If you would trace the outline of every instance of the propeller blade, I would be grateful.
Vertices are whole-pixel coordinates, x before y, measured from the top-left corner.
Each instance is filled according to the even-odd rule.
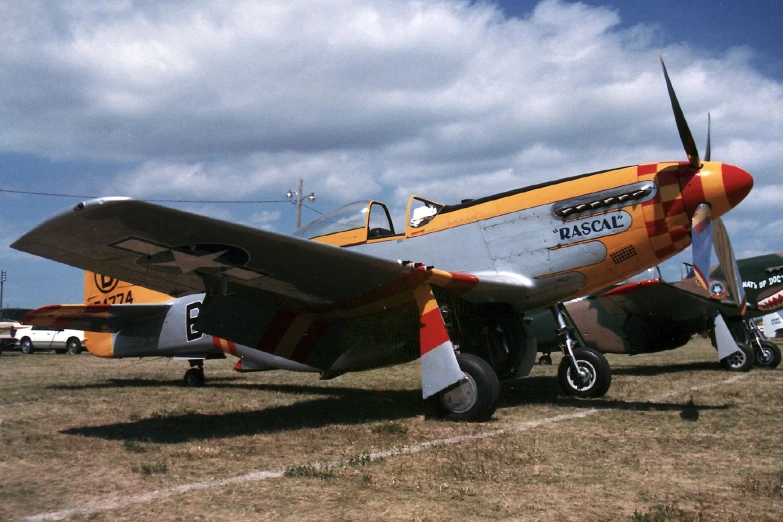
[[[708,204],[702,203],[697,207],[692,220],[692,243],[693,265],[694,274],[699,284],[705,289],[709,289],[709,285],[708,280],[713,243],[713,231],[711,215],[711,209]]]
[[[717,314],[714,320],[714,330],[719,360],[721,360],[736,352],[740,351],[740,349],[737,345],[727,326],[725,321],[720,313],[716,312]]]
[[[691,167],[695,169],[701,168],[701,164],[698,151],[693,137],[676,96],[665,65],[662,54],[659,55],[663,70],[672,107],[681,141],[689,160]]]
[[[717,256],[729,286],[729,290],[734,298],[742,316],[746,313],[747,306],[746,298],[741,277],[728,234],[720,218],[713,220],[713,242]]]
[[[746,299],[742,281],[728,234],[720,218],[712,219],[710,205],[702,203],[697,207],[692,220],[692,241],[693,271],[698,283],[705,289],[709,290],[709,274],[712,251],[714,247],[720,265],[723,270],[729,289],[738,306],[741,315],[745,314],[747,307]]]
[[[704,159],[704,161],[710,161],[711,153],[711,142],[710,138],[711,118],[710,113],[708,113],[708,129],[706,149]]]

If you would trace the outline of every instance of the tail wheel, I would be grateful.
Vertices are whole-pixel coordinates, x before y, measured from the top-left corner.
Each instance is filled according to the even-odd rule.
[[[777,345],[768,341],[762,341],[756,353],[755,364],[760,367],[768,369],[772,369],[777,368],[781,361],[781,351]]]
[[[608,362],[602,354],[590,348],[578,348],[573,351],[580,372],[575,372],[572,368],[568,357],[563,357],[558,367],[558,381],[563,392],[569,395],[585,398],[594,398],[601,397],[606,394],[611,384],[611,369]]]
[[[205,385],[205,377],[203,369],[199,367],[194,367],[187,370],[184,376],[184,383],[186,387],[199,387]]]
[[[500,396],[500,385],[497,375],[489,364],[480,357],[469,354],[457,354],[457,362],[465,375],[465,379],[455,386],[449,389],[436,394],[430,401],[438,416],[447,420],[462,422],[482,422],[490,419],[496,410]]]
[[[75,337],[73,337],[68,339],[66,346],[67,346],[67,353],[73,355],[77,355],[81,353],[82,349],[81,342]]]
[[[744,343],[737,343],[739,350],[721,360],[720,363],[726,370],[734,372],[747,372],[753,367],[755,359],[755,355],[750,347]]]

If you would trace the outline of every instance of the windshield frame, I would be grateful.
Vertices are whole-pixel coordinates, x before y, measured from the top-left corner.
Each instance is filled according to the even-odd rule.
[[[306,239],[313,239],[338,233],[365,228],[367,224],[367,217],[369,206],[372,200],[365,200],[349,203],[327,213],[306,224],[293,232],[294,236]]]

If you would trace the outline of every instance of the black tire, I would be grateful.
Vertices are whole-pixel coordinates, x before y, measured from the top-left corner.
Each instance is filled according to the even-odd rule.
[[[184,376],[184,383],[186,387],[199,387],[205,385],[205,376],[202,368],[191,368],[187,370]]]
[[[585,398],[596,398],[604,396],[610,388],[612,377],[610,365],[604,356],[595,350],[588,348],[575,348],[574,352],[579,368],[584,370],[586,374],[584,380],[577,376],[572,375],[573,371],[570,365],[569,358],[564,356],[559,365],[558,372],[558,381],[561,388],[567,395]]]
[[[34,351],[34,347],[31,340],[29,338],[25,337],[20,341],[20,347],[23,354],[32,354]]]
[[[79,355],[82,351],[82,347],[81,343],[79,339],[75,337],[70,337],[66,343],[67,349],[67,353],[71,355]]]
[[[720,360],[721,365],[727,370],[733,372],[746,372],[751,370],[755,361],[755,355],[752,349],[743,343],[736,343],[740,350]]]
[[[548,366],[552,364],[552,359],[550,355],[546,354],[539,357],[539,365],[544,365]]]
[[[446,420],[461,422],[481,422],[489,420],[494,413],[498,405],[500,397],[500,384],[497,375],[490,365],[483,358],[470,354],[458,354],[457,359],[460,369],[464,372],[466,379],[460,385],[441,392],[431,398],[430,402],[437,416]]]
[[[777,345],[768,341],[763,341],[760,346],[755,355],[755,365],[767,369],[774,369],[778,367],[781,361],[781,351]]]

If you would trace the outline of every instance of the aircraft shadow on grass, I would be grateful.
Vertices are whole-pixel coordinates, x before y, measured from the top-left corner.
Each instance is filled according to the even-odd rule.
[[[159,379],[129,378],[110,378],[101,382],[85,384],[61,384],[48,386],[47,389],[58,390],[68,390],[72,391],[102,389],[127,388],[165,388],[169,387],[183,389],[183,384],[182,379],[163,380]],[[223,389],[228,388],[232,389],[236,388],[257,389],[259,385],[251,384],[244,384],[236,381],[241,381],[242,377],[211,377],[208,382],[208,388],[219,388]]]
[[[667,365],[643,366],[616,367],[612,368],[612,375],[643,376],[652,376],[676,373],[699,371],[715,371],[725,374],[725,371],[717,361],[702,361],[698,362]]]
[[[265,384],[240,387],[299,395],[325,395],[319,398],[259,410],[213,414],[187,413],[169,415],[113,424],[70,428],[61,433],[114,440],[125,440],[172,444],[214,438],[224,438],[322,427],[339,424],[353,425],[410,418],[423,414],[419,390],[370,390],[355,388]],[[563,397],[556,380],[550,377],[531,377],[503,387],[500,408],[531,404],[547,404],[563,407],[642,411],[683,411],[683,404],[657,402],[577,399]],[[152,386],[156,382],[163,386],[170,385],[165,382],[139,380],[138,386]],[[698,406],[699,410],[726,409],[730,406]],[[129,385],[137,380],[126,380]]]
[[[682,411],[684,405],[676,402],[640,401],[613,400],[604,398],[592,399],[583,399],[564,396],[556,380],[550,377],[531,377],[515,382],[506,384],[503,388],[503,395],[501,399],[501,407],[513,407],[528,404],[547,404],[553,406],[586,409],[629,411]],[[698,410],[724,410],[730,408],[730,405],[711,406],[705,405],[697,405]]]

